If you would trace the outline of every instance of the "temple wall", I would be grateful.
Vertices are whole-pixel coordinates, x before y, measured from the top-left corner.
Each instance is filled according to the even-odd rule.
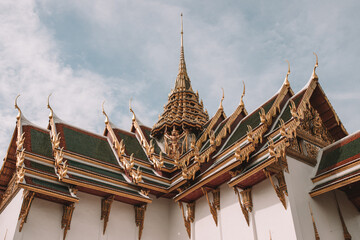
[[[269,180],[265,178],[265,180],[256,185],[252,187],[253,209],[253,213],[255,224],[257,238],[253,239],[270,239],[270,232],[273,239],[296,239],[295,230],[292,220],[292,213],[290,209],[290,204],[287,197],[285,197],[287,205],[287,209],[285,209],[277,196],[275,191]]]
[[[138,228],[135,223],[135,212],[133,206],[115,201],[113,202],[107,228],[105,235],[103,235],[103,222],[100,218],[101,214],[101,198],[96,196],[78,192],[77,194],[80,200],[75,206],[70,229],[67,234],[66,240],[91,239],[119,239],[119,235],[123,239],[138,240]],[[35,239],[40,240],[62,239],[64,230],[61,227],[61,223],[63,208],[61,204],[54,203],[36,198],[35,198],[32,204],[27,221],[24,225],[22,232],[16,231],[14,239],[19,240]],[[168,240],[169,206],[169,200],[165,199],[157,199],[153,196],[153,203],[149,204],[146,211],[142,240],[150,240],[155,238],[161,240]],[[15,217],[17,219],[18,213]]]
[[[313,213],[319,235],[321,239],[336,240],[343,239],[343,231],[334,196],[334,192],[329,192],[313,198],[310,197],[309,193],[313,186],[311,178],[315,173],[315,168],[289,157],[288,158],[289,174],[285,174],[289,194],[289,198],[292,212],[293,212],[293,219],[296,229],[296,235],[298,240],[314,239],[314,230],[309,208],[309,203],[310,203]],[[360,233],[360,217],[356,209],[351,202],[348,201],[344,193],[337,191],[337,195],[346,224],[350,233],[354,239],[359,239]]]
[[[15,232],[19,230],[17,224],[19,215],[21,208],[22,203],[23,189],[21,189],[3,211],[0,215],[0,239],[13,239]]]
[[[220,211],[218,211],[218,226],[216,226],[212,216],[205,196],[196,201],[195,216],[195,221],[192,225],[192,240],[230,240],[239,239],[244,240],[269,239],[271,230],[272,239],[296,239],[295,230],[292,220],[292,214],[290,210],[285,210],[269,181],[266,180],[253,187],[252,193],[253,201],[253,211],[250,215],[250,226],[248,226],[242,213],[237,197],[234,192],[227,184],[223,184],[220,188]],[[182,216],[181,210],[178,205],[172,203],[171,207],[170,224],[169,240],[186,240],[188,239]],[[212,195],[210,192],[209,196],[212,200]]]

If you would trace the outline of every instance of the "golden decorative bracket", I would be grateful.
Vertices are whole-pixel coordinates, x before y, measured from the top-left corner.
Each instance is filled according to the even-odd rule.
[[[311,214],[314,231],[315,237],[316,240],[320,240],[320,238],[319,233],[318,233],[316,224],[314,218],[313,213],[309,202],[310,215]]]
[[[19,228],[19,232],[21,232],[23,227],[24,223],[26,223],[30,208],[35,195],[35,192],[30,192],[32,191],[25,190],[23,196],[23,201],[21,209],[19,216],[20,223]]]
[[[211,190],[211,191],[213,195],[213,202],[210,202],[208,194],[208,191],[203,187],[201,188],[203,192],[206,197],[208,204],[210,208],[210,212],[212,215],[216,225],[217,227],[218,223],[217,211],[220,210],[220,191],[219,187],[218,189]]]
[[[278,171],[280,172],[276,173],[276,177],[278,181],[278,185],[275,185],[272,178],[271,174],[269,170],[265,168],[263,171],[266,177],[269,178],[270,181],[279,199],[283,205],[286,210],[287,208],[285,195],[287,195],[287,188],[285,180],[283,171]]]
[[[105,220],[104,221],[103,233],[104,235],[107,227],[107,224],[109,220],[109,218],[111,207],[112,204],[115,196],[113,195],[110,196],[106,198],[103,198],[101,202],[101,220]]]
[[[136,206],[134,206],[135,210],[135,222],[137,227],[139,227],[139,234],[138,239],[140,240],[141,238],[144,225],[145,212],[147,207],[147,206],[145,203],[144,205]]]
[[[74,209],[76,204],[72,203],[69,205],[64,205],[63,208],[63,214],[61,224],[61,228],[65,230],[64,231],[63,240],[65,240],[67,233],[68,230],[70,230],[70,226]]]
[[[188,237],[191,238],[191,223],[193,223],[195,218],[195,202],[189,203],[187,203],[187,207],[186,214],[182,203],[183,202],[178,202],[179,205],[182,211],[183,218],[187,233],[188,233]]]
[[[351,240],[352,238],[351,234],[349,233],[346,225],[341,211],[340,208],[337,198],[336,193],[334,192],[336,203],[337,204],[337,208],[341,222],[343,230],[344,240]]]
[[[252,212],[253,202],[252,204],[251,188],[248,188],[244,190],[239,193],[239,191],[237,187],[236,186],[232,189],[234,189],[236,195],[237,195],[240,206],[246,221],[249,227],[249,212]],[[241,198],[240,196],[241,194]]]

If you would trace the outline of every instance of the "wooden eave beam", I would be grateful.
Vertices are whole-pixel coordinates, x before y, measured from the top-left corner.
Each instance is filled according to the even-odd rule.
[[[255,167],[241,176],[236,178],[232,180],[228,183],[229,187],[233,187],[260,171],[261,171],[267,167],[268,167],[274,163],[276,162],[276,161],[275,157],[272,157],[259,165]]]
[[[330,191],[340,188],[353,183],[360,181],[360,172],[358,173],[353,175],[349,177],[345,177],[345,178],[334,182],[327,185],[316,190],[312,191],[309,193],[311,197],[314,197]]]
[[[49,189],[44,189],[29,185],[28,184],[20,183],[19,186],[20,187],[24,189],[26,189],[33,192],[38,193],[49,196],[64,200],[70,202],[77,202],[80,200],[77,198],[71,197],[52,191],[47,190]]]
[[[107,187],[101,186],[97,186],[90,183],[84,183],[84,182],[72,179],[65,178],[64,177],[63,182],[75,185],[80,186],[91,189],[95,190],[109,194],[113,194],[114,195],[131,199],[146,203],[151,203],[152,201],[151,199],[137,196],[127,193],[121,192],[106,188]]]
[[[360,164],[360,158],[359,158],[352,161],[340,166],[329,170],[325,172],[318,175],[311,179],[313,183],[315,183],[333,175],[339,173],[356,166]]]

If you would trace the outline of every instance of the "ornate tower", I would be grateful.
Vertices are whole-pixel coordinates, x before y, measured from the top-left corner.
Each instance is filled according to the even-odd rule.
[[[203,102],[199,100],[199,95],[192,90],[190,78],[187,73],[184,55],[183,36],[183,28],[182,13],[181,16],[181,44],[179,69],[174,88],[169,95],[168,100],[163,112],[158,121],[153,127],[151,132],[152,136],[165,144],[165,151],[169,156],[173,157],[178,154],[180,155],[190,147],[190,144],[197,134],[202,131],[204,125],[209,119],[208,113],[204,109]]]

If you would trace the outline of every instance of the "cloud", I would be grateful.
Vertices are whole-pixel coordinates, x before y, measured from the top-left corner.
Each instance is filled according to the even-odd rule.
[[[0,153],[3,157],[15,125],[16,112],[13,108],[13,100],[18,93],[23,94],[18,101],[26,117],[38,125],[47,127],[46,97],[52,92],[51,104],[57,115],[71,124],[100,133],[103,129],[103,117],[101,113],[101,102],[106,99],[105,108],[112,122],[126,130],[130,128],[131,118],[128,108],[128,100],[133,96],[133,107],[139,119],[148,126],[152,126],[162,112],[167,96],[175,81],[179,58],[180,38],[179,13],[184,12],[185,56],[189,75],[194,89],[198,90],[210,115],[216,112],[221,96],[221,86],[225,89],[224,109],[230,115],[239,102],[242,91],[242,80],[246,83],[245,105],[249,113],[277,92],[283,81],[287,71],[286,58],[291,64],[290,84],[296,92],[308,82],[314,63],[313,50],[318,53],[320,62],[318,73],[321,84],[343,123],[350,133],[359,128],[357,122],[351,119],[360,119],[360,112],[356,111],[359,100],[356,94],[360,89],[358,76],[360,48],[357,42],[360,36],[360,30],[355,23],[360,21],[358,1],[349,1],[340,4],[336,1],[304,1],[285,4],[281,1],[232,2],[214,1],[187,1],[174,3],[160,0],[120,1],[80,0],[51,1],[47,0],[17,1],[4,0],[0,2],[0,118],[3,124],[0,130]]]
[[[100,132],[104,126],[101,111],[101,102],[107,99],[106,108],[109,114],[116,108],[122,111],[115,99],[126,103],[129,97],[135,90],[129,87],[123,79],[104,77],[90,70],[80,68],[75,70],[62,61],[60,52],[53,35],[41,22],[36,12],[36,5],[34,1],[23,1],[19,2],[9,1],[1,1],[0,36],[0,98],[2,126],[0,130],[0,154],[4,156],[14,128],[17,114],[13,104],[16,95],[21,94],[18,103],[27,119],[42,127],[46,128],[48,111],[46,107],[47,96],[52,92],[51,104],[57,115],[65,121],[85,129]],[[128,118],[130,118],[130,114],[123,114]],[[118,121],[123,125],[124,120]]]

